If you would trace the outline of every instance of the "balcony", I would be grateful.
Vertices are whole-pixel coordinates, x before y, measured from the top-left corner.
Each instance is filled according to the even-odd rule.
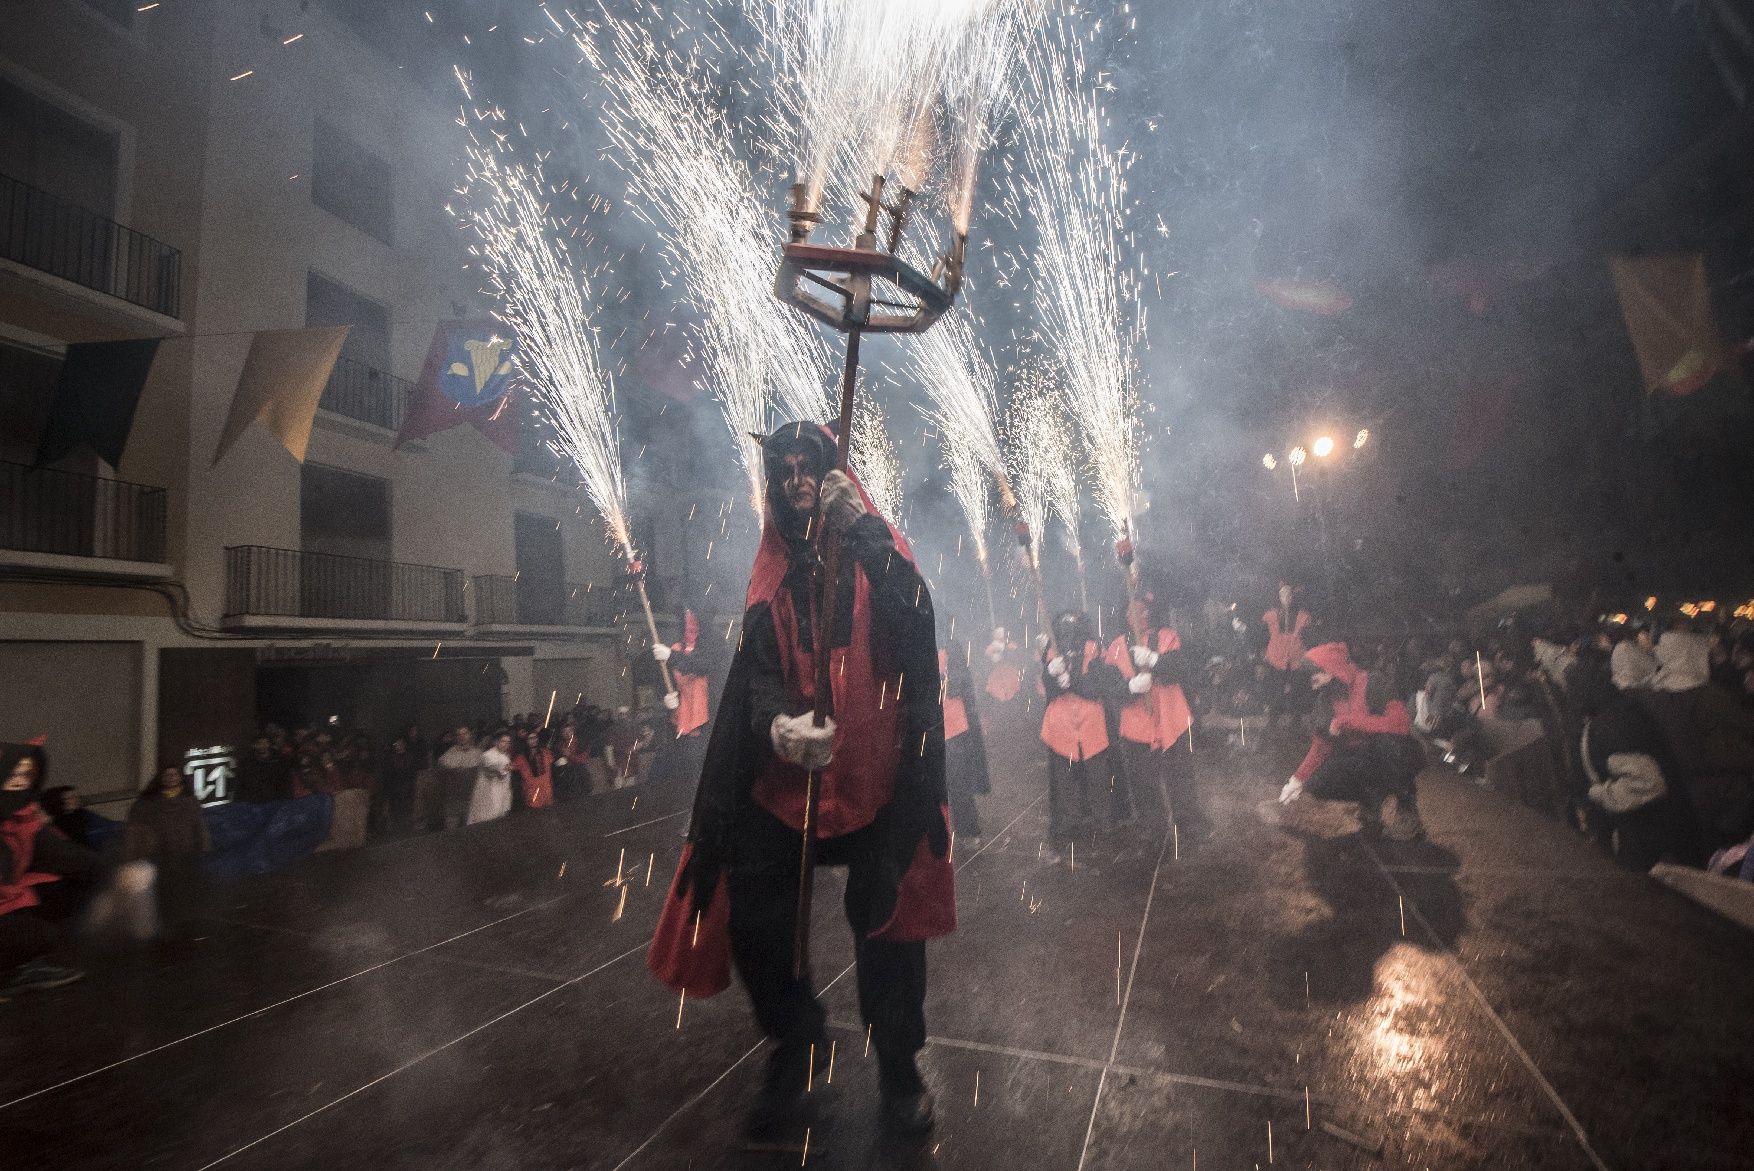
[[[0,175],[0,259],[7,260],[173,318],[180,314],[180,253],[177,249],[8,176]]]
[[[0,549],[34,556],[5,558],[9,563],[28,563],[40,567],[97,569],[96,561],[161,564],[165,561],[167,501],[166,489],[65,471],[0,462]],[[89,565],[66,562],[62,558],[93,559]]]
[[[612,626],[617,609],[611,590],[599,590],[587,584],[568,583],[560,590],[529,577],[506,575],[478,575],[472,579],[474,623],[478,627],[552,627],[579,628]]]
[[[399,433],[405,419],[413,387],[412,382],[343,355],[337,362],[319,404],[322,409]]]
[[[232,626],[293,628],[350,624],[412,628],[459,626],[465,622],[464,577],[462,570],[371,559],[256,546],[227,547],[224,620]]]

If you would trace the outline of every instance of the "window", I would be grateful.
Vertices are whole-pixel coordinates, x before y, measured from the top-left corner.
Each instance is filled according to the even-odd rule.
[[[307,462],[301,470],[301,546],[305,552],[369,558],[388,562],[392,554],[389,482],[383,479]]]
[[[350,137],[326,122],[318,120],[315,127],[313,153],[312,198],[315,204],[388,245],[393,242],[393,207],[390,169],[386,161],[367,150]]]
[[[519,512],[514,517],[515,554],[518,573],[517,590],[519,622],[526,625],[560,625],[564,622],[565,599],[564,567],[561,534],[555,520],[550,517]]]
[[[390,337],[390,319],[387,307],[316,273],[309,273],[307,280],[306,325],[310,327],[345,325],[351,326],[343,350],[343,357],[378,370],[387,370],[389,363]]]
[[[116,134],[93,125],[19,87],[0,79],[0,173],[107,219],[115,217],[119,142]]]
[[[32,464],[63,362],[60,356],[0,341],[0,462]]]

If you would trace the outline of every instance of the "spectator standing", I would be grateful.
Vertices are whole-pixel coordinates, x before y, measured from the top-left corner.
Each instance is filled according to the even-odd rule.
[[[190,791],[180,768],[169,764],[145,788],[129,810],[124,839],[125,861],[151,861],[158,869],[161,907],[169,918],[186,912],[199,894],[201,885],[200,860],[211,844],[200,803]]]
[[[382,811],[382,826],[389,834],[401,834],[410,831],[418,779],[422,766],[419,756],[411,749],[407,736],[396,737],[384,759],[379,807]]]
[[[441,754],[437,763],[441,796],[440,828],[453,828],[463,823],[471,805],[477,777],[482,765],[482,751],[476,747],[473,733],[468,726],[459,726],[455,731],[453,744]]]
[[[74,843],[88,849],[101,850],[116,830],[116,823],[86,808],[80,795],[73,786],[62,785],[43,790],[41,804],[58,830]]]
[[[513,759],[512,768],[517,778],[523,806],[532,809],[548,808],[554,803],[554,756],[549,747],[550,735],[546,729],[534,729],[524,734],[522,749]]]
[[[290,799],[293,795],[292,767],[284,754],[276,751],[269,734],[265,731],[256,736],[249,753],[239,765],[237,789],[234,800],[246,803],[262,803]]]
[[[504,817],[511,809],[512,799],[511,778],[513,739],[511,732],[500,732],[495,737],[490,747],[481,754],[468,810],[467,824],[475,824]]]

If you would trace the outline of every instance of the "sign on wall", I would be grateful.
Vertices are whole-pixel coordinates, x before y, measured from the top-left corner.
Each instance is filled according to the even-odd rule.
[[[234,747],[229,745],[217,745],[209,747],[189,749],[185,754],[182,770],[190,790],[202,805],[225,804],[233,799],[237,761]]]

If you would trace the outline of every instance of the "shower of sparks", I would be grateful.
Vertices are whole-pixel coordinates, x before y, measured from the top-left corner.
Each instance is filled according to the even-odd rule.
[[[997,435],[997,375],[991,360],[977,338],[968,313],[949,314],[916,340],[910,352],[915,374],[932,405],[923,412],[929,423],[941,433],[944,459],[950,473],[950,491],[962,511],[983,575],[988,571],[987,528],[991,490],[996,482],[1003,492],[1011,489]]]
[[[613,148],[610,157],[626,175],[632,214],[656,228],[663,238],[666,257],[701,322],[700,335],[710,389],[719,402],[747,478],[752,506],[760,512],[763,465],[751,433],[762,434],[782,420],[830,418],[833,407],[823,373],[833,365],[824,341],[803,316],[788,309],[771,295],[775,242],[784,235],[777,202],[763,190],[749,162],[732,148],[763,129],[760,123],[732,127],[725,115],[704,98],[716,57],[730,53],[709,28],[687,38],[687,51],[661,45],[650,29],[604,13],[588,27],[574,20],[573,39],[607,94],[600,117]]]
[[[466,178],[457,212],[475,238],[469,246],[498,302],[497,317],[516,333],[518,366],[555,434],[553,449],[574,464],[584,489],[605,522],[608,534],[630,561],[637,559],[627,519],[626,496],[618,442],[614,387],[601,359],[593,320],[596,308],[590,278],[572,254],[570,241],[577,227],[552,211],[553,194],[538,164],[514,160],[503,110],[473,108]],[[456,75],[472,102],[466,73]]]
[[[1138,272],[1125,261],[1134,241],[1125,224],[1127,151],[1113,149],[1103,141],[1108,122],[1084,62],[1082,41],[1066,20],[1058,19],[1024,53],[1022,142],[1024,166],[1011,195],[1021,216],[1036,228],[1035,250],[1023,259],[1033,274],[1034,295],[1041,312],[1040,333],[1055,358],[1068,411],[1084,435],[1098,505],[1117,539],[1127,533],[1133,499],[1140,485],[1137,352],[1144,345],[1145,319],[1137,297]]]
[[[900,511],[903,501],[903,471],[895,450],[889,439],[884,412],[872,395],[862,389],[856,399],[849,463],[880,512],[893,524],[900,525]]]
[[[992,122],[1008,95],[1019,44],[1038,23],[1047,0],[985,0],[982,17],[974,22],[956,51],[945,77],[945,105],[949,128],[947,198],[952,224],[957,233],[967,234],[972,216],[981,154],[990,144]]]
[[[1007,406],[1005,421],[1005,455],[1021,516],[1035,541],[1033,557],[1040,558],[1040,546],[1051,519],[1057,519],[1066,529],[1069,548],[1077,555],[1079,512],[1077,430],[1065,412],[1054,384],[1040,366],[1025,366]]]

